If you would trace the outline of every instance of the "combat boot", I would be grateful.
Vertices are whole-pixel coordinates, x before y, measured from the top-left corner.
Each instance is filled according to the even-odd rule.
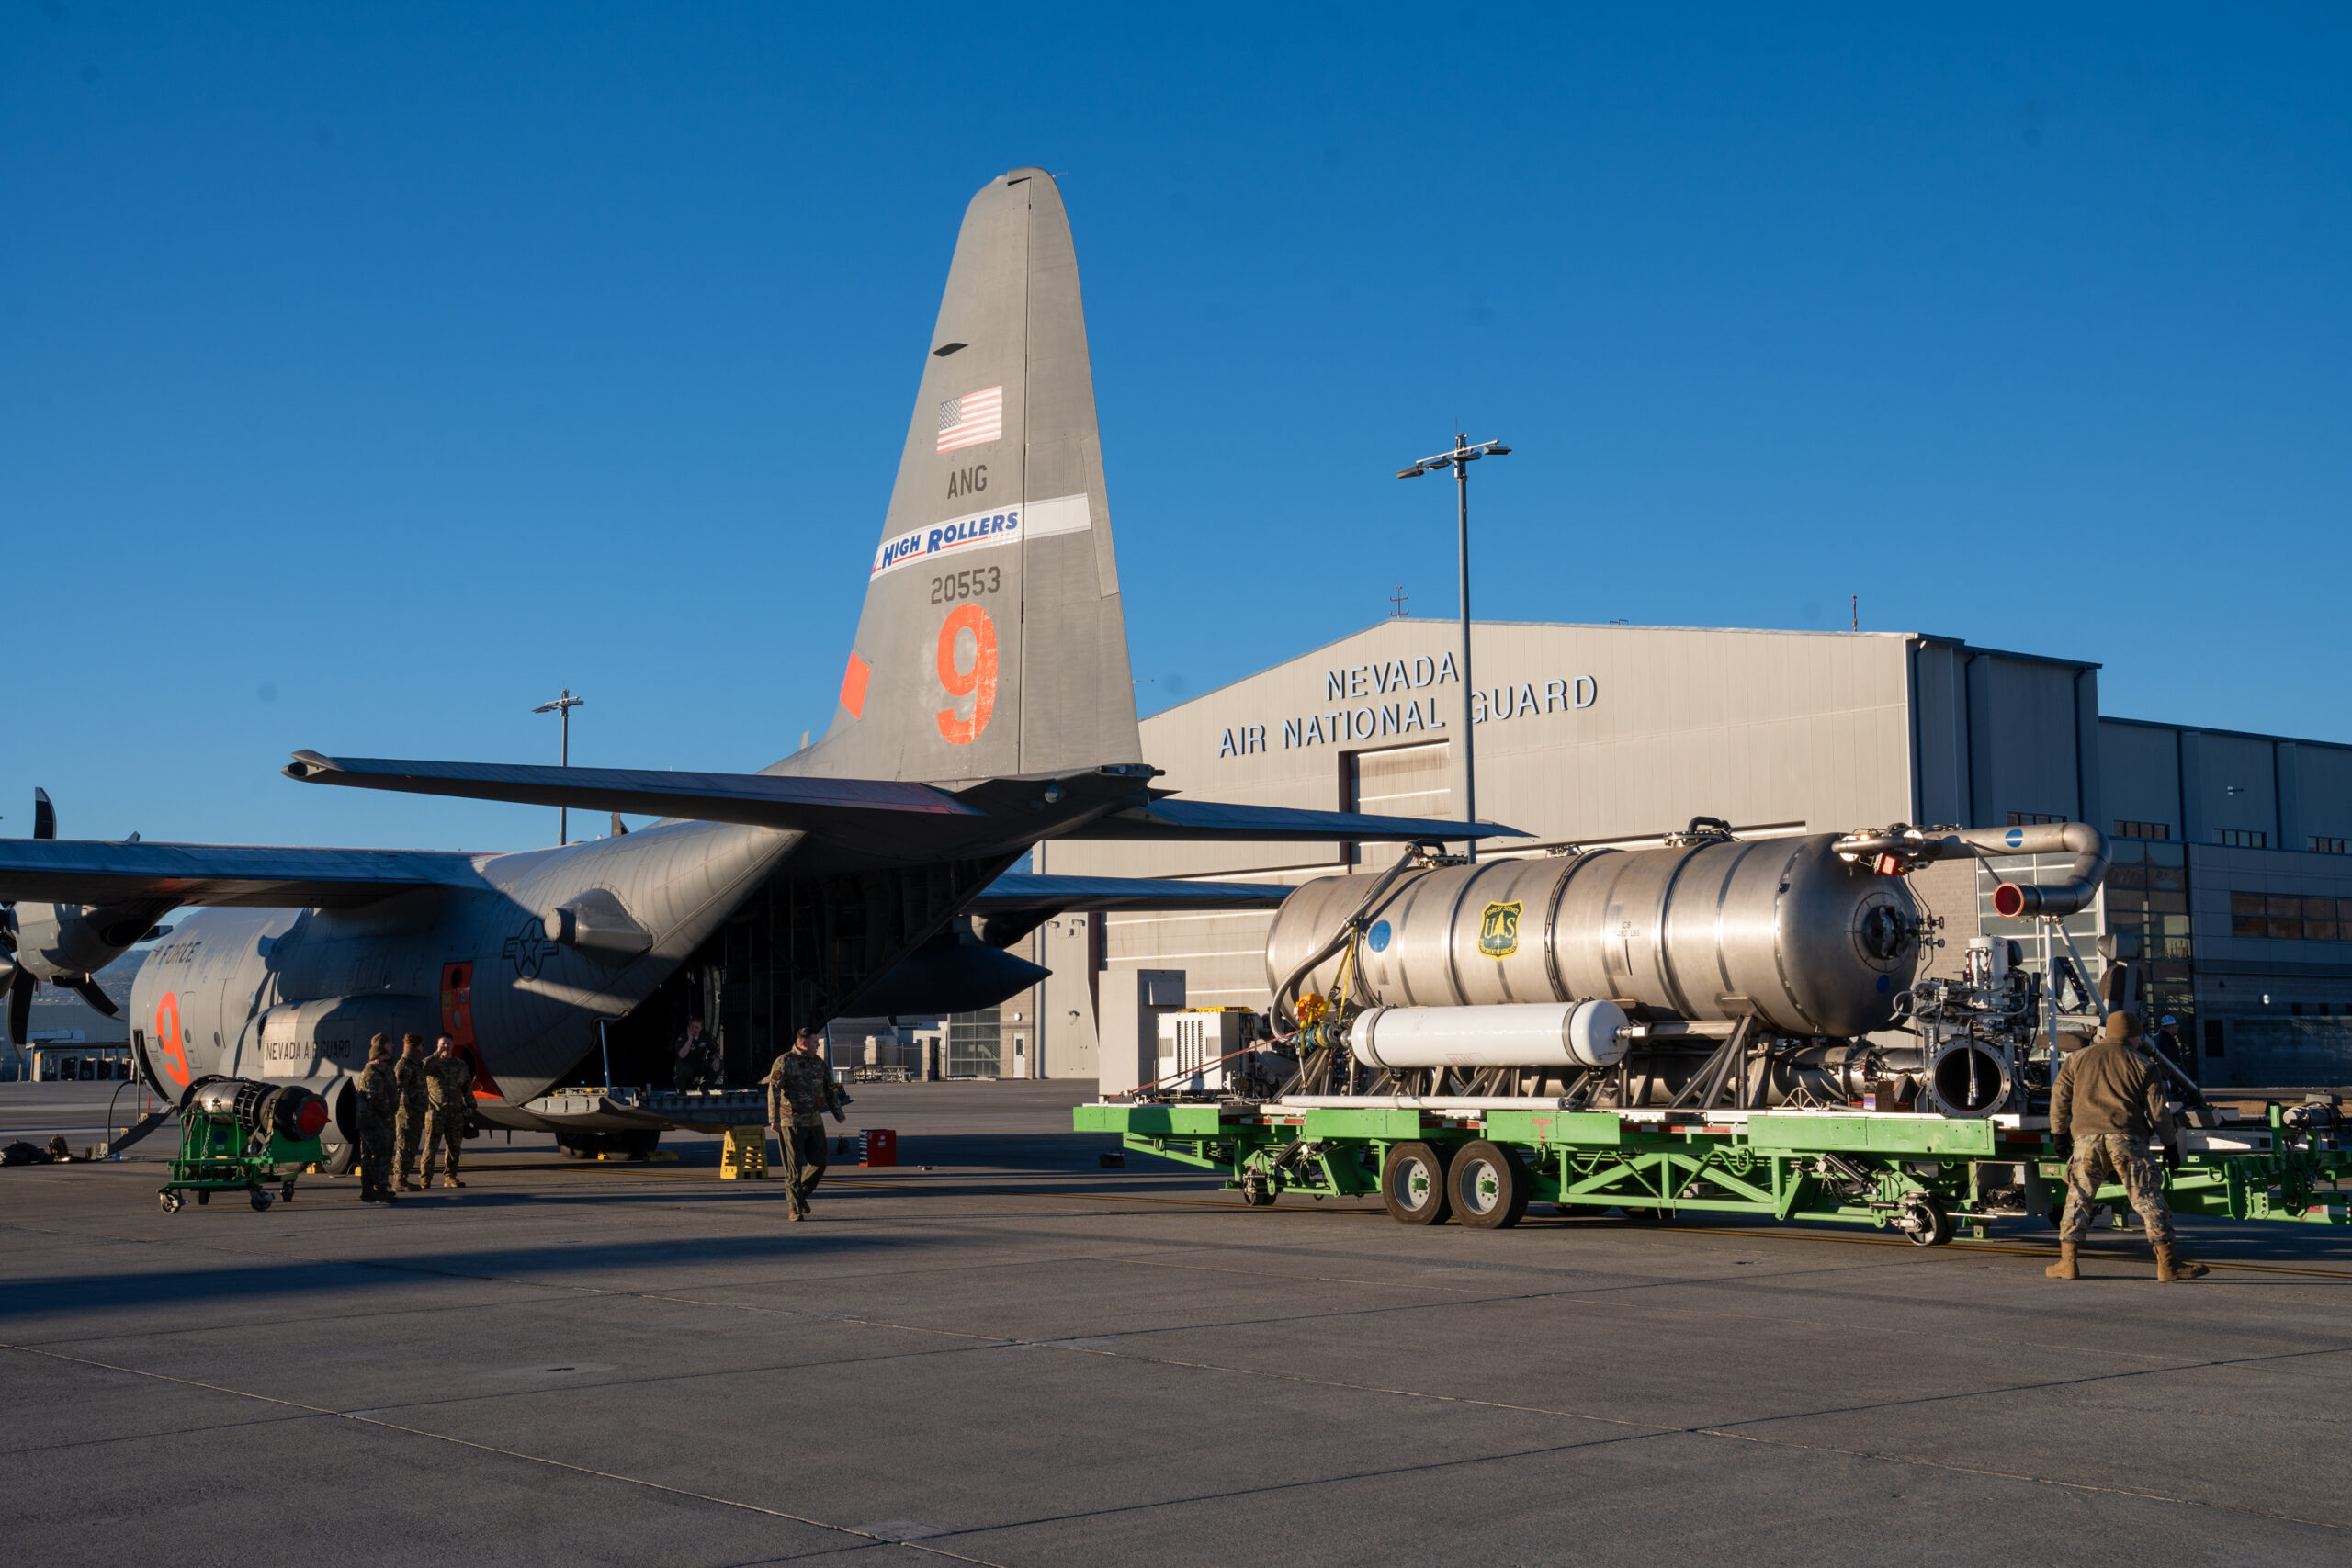
[[[2073,1280],[2079,1279],[2077,1261],[2077,1243],[2063,1240],[2060,1244],[2060,1260],[2045,1268],[2045,1277],[2057,1280]]]
[[[2177,1258],[2175,1242],[2158,1242],[2154,1245],[2157,1269],[2157,1280],[2161,1282],[2176,1282],[2205,1276],[2209,1271],[2204,1264]]]
[[[455,1175],[451,1174],[444,1178],[445,1185],[450,1188],[463,1188],[466,1184]]]

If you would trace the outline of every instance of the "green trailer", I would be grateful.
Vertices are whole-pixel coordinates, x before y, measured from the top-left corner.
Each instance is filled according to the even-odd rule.
[[[1514,1226],[1535,1201],[1569,1213],[1619,1210],[1632,1220],[1702,1213],[1856,1224],[1899,1231],[1922,1247],[1950,1241],[1962,1224],[1980,1235],[1998,1218],[2053,1218],[2064,1197],[2063,1160],[2041,1117],[1950,1118],[1933,1114],[1823,1110],[1583,1110],[1418,1105],[1368,1096],[1364,1104],[1094,1102],[1074,1108],[1077,1131],[1116,1134],[1126,1149],[1218,1172],[1250,1205],[1268,1205],[1286,1192],[1323,1199],[1375,1196],[1400,1224]],[[2183,1159],[2165,1182],[2168,1202],[2182,1216],[2344,1224],[2352,1214],[2352,1194],[2336,1187],[2352,1170],[2352,1141],[2342,1135],[2333,1105],[2268,1106],[2265,1119],[2181,1130]],[[2113,1185],[2099,1192],[2121,1225],[2127,1195]]]

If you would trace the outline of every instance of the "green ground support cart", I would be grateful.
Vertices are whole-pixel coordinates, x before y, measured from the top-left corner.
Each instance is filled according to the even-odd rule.
[[[266,1210],[276,1200],[292,1201],[300,1168],[323,1158],[317,1134],[329,1120],[325,1103],[305,1089],[217,1077],[198,1079],[183,1097],[179,1110],[182,1125],[180,1153],[170,1163],[170,1179],[158,1191],[158,1204],[165,1214],[178,1213],[191,1192],[198,1204],[208,1204],[215,1192],[243,1191],[255,1211]]]

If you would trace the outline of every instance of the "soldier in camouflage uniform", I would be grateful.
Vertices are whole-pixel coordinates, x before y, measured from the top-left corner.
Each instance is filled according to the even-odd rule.
[[[2178,1164],[2178,1136],[2154,1066],[2137,1051],[2138,1021],[2132,1014],[2109,1013],[2101,1041],[2067,1055],[2052,1095],[2051,1133],[2062,1149],[2068,1149],[2067,1197],[2061,1224],[2061,1258],[2044,1271],[2052,1279],[2078,1279],[2077,1248],[2087,1230],[2098,1188],[2109,1180],[2121,1185],[2143,1221],[2156,1258],[2158,1280],[2169,1283],[2207,1274],[2205,1265],[2177,1258],[2172,1218],[2163,1195],[2162,1180],[2146,1151],[2152,1133],[2161,1138],[2167,1165]]]
[[[357,1153],[363,1201],[396,1202],[397,1195],[390,1184],[399,1095],[391,1046],[387,1037],[379,1033],[371,1043],[369,1062],[355,1080],[357,1102]]]
[[[829,1110],[838,1122],[845,1121],[844,1100],[822,1053],[815,1031],[801,1029],[791,1050],[777,1058],[766,1078],[769,1125],[777,1136],[792,1221],[802,1220],[808,1213],[808,1197],[827,1168],[826,1142],[821,1118]]]
[[[451,1039],[446,1035],[439,1038],[435,1053],[425,1059],[428,1107],[424,1150],[424,1185],[431,1187],[435,1159],[446,1150],[443,1178],[448,1187],[460,1188],[465,1185],[458,1177],[461,1141],[471,1112],[474,1072],[470,1060],[458,1054]]]
[[[419,1146],[424,1133],[428,1106],[425,1058],[421,1036],[413,1032],[402,1035],[401,1052],[394,1068],[399,1095],[395,1168],[398,1189],[403,1191],[422,1190],[418,1179]]]

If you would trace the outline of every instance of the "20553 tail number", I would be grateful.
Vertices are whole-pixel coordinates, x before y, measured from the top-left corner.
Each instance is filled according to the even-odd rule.
[[[999,592],[1001,587],[1001,569],[998,567],[979,568],[932,579],[930,604],[952,604]]]

